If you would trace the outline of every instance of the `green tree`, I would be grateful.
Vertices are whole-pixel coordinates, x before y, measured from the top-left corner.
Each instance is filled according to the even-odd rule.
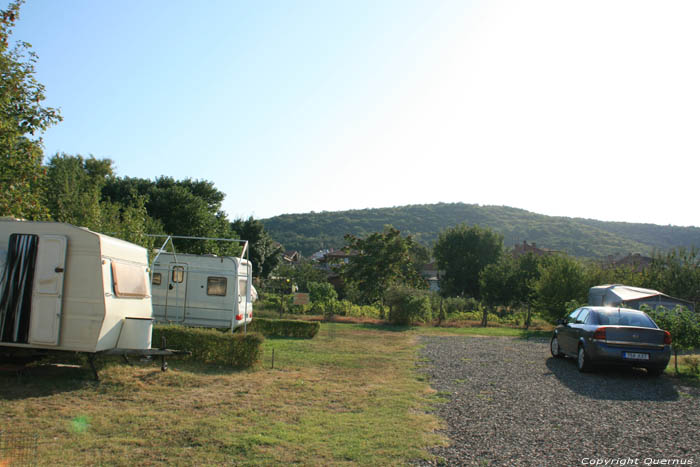
[[[519,257],[517,263],[514,299],[515,303],[527,307],[527,314],[525,322],[525,328],[528,329],[531,323],[532,309],[536,296],[536,284],[540,277],[540,265],[543,260],[542,258],[532,253],[528,253]]]
[[[488,313],[490,309],[498,305],[510,306],[515,300],[516,278],[516,260],[510,255],[503,255],[498,262],[487,265],[481,272],[479,277],[481,296],[486,305],[483,312],[482,321],[483,326],[488,325]]]
[[[309,261],[303,261],[297,264],[281,264],[274,270],[274,275],[284,278],[288,278],[294,284],[295,284],[299,292],[309,292],[309,284],[312,282],[326,282],[326,272],[315,267]]]
[[[233,239],[239,236],[232,228],[227,216],[220,208],[225,195],[214,187],[212,182],[188,179],[177,181],[170,177],[162,176],[154,181],[136,178],[109,178],[102,189],[102,198],[121,205],[130,206],[142,199],[148,215],[162,224],[162,230],[169,235]],[[237,243],[205,240],[174,239],[176,251],[197,254],[239,255],[241,248]]]
[[[700,346],[700,318],[696,313],[691,311],[684,307],[676,306],[673,310],[668,310],[663,307],[659,307],[653,310],[646,307],[642,307],[656,323],[660,328],[670,332],[672,337],[672,348],[674,355],[675,374],[679,374],[677,358],[679,351],[688,350],[692,350]]]
[[[253,272],[256,277],[267,278],[278,265],[281,260],[283,249],[281,245],[274,241],[265,230],[264,225],[260,221],[251,217],[246,220],[238,219],[231,224],[232,230],[236,232],[240,239],[249,241],[249,257],[253,264]]]
[[[644,286],[661,291],[669,295],[700,304],[700,251],[696,248],[687,249],[683,248],[676,248],[664,253],[655,253],[651,264],[644,274]]]
[[[140,196],[133,196],[127,205],[102,199],[101,191],[108,180],[114,177],[111,160],[107,159],[98,160],[92,156],[86,159],[79,155],[75,156],[63,154],[57,154],[50,159],[47,165],[47,172],[45,192],[45,204],[53,220],[87,227],[95,231],[105,233],[150,248],[154,245],[155,239],[146,234],[163,232],[161,225],[147,214],[144,197]]]
[[[468,296],[480,299],[481,295],[479,276],[484,268],[490,264],[497,262],[503,251],[503,240],[502,236],[487,228],[461,224],[441,232],[434,247],[434,255],[440,269],[445,271],[440,284],[442,293],[447,296]]]
[[[321,313],[327,320],[331,320],[338,305],[338,296],[333,286],[327,282],[312,282],[308,284],[310,296],[309,297],[315,311]]]
[[[107,159],[99,161],[93,157],[86,160],[81,155],[73,156],[62,154],[57,154],[48,161],[45,194],[45,203],[53,220],[60,222],[65,222],[80,226],[86,226],[97,231],[102,231],[101,198],[101,190],[105,183],[108,176],[113,176],[111,160]]]
[[[540,273],[539,267],[540,261],[539,257],[531,253],[516,257],[509,255],[503,255],[498,262],[489,265],[481,272],[480,281],[482,296],[487,305],[492,307],[496,305],[511,306],[527,306],[528,312],[524,326],[529,327],[531,316],[531,306],[535,296],[535,283]],[[487,315],[485,313],[483,322],[486,324]]]
[[[359,301],[366,304],[372,304],[383,301],[384,295],[387,289],[392,286],[402,285],[412,287],[425,288],[426,284],[413,261],[412,253],[417,250],[415,243],[411,236],[402,237],[399,231],[391,226],[386,226],[383,232],[376,232],[364,238],[360,238],[353,235],[345,235],[346,244],[345,249],[350,255],[348,262],[340,268],[341,277],[346,282],[357,289],[359,296]]]
[[[551,322],[561,317],[568,311],[566,307],[567,302],[574,300],[581,303],[585,303],[587,296],[588,289],[584,267],[580,262],[573,258],[563,255],[554,255],[544,258],[539,267],[539,277],[534,284],[536,295],[535,299],[537,306]]]
[[[37,81],[35,75],[36,54],[31,50],[30,44],[20,41],[10,45],[10,36],[18,18],[21,1],[10,4],[6,10],[0,11],[0,216],[12,216],[31,219],[45,219],[48,215],[46,208],[42,205],[41,192],[42,184],[45,173],[42,163],[43,155],[42,140],[38,135],[52,125],[62,120],[58,109],[43,106],[45,87]]]
[[[612,266],[607,263],[599,261],[588,261],[584,263],[586,271],[587,283],[590,287],[606,284],[623,284],[633,286],[643,287],[644,279],[644,274],[641,269],[641,265],[616,265]]]

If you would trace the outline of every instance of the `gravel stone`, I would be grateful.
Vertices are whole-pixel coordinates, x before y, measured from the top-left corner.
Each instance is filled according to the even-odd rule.
[[[597,465],[700,465],[700,389],[676,384],[668,377],[651,378],[643,369],[602,368],[590,373],[579,373],[573,360],[551,358],[548,341],[516,338],[459,336],[441,337],[425,337],[421,338],[421,370],[429,376],[432,387],[449,401],[438,405],[435,413],[445,421],[450,446],[431,449],[437,464],[458,465],[548,465],[556,466]]]

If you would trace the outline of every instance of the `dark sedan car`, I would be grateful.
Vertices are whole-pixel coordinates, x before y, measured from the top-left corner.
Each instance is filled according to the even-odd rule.
[[[649,375],[658,376],[663,372],[669,361],[671,353],[671,336],[669,332],[660,329],[646,313],[634,309],[589,306],[576,309],[564,319],[559,320],[550,343],[551,352],[554,357],[569,356],[575,358],[579,371],[587,371],[596,363],[647,368]]]

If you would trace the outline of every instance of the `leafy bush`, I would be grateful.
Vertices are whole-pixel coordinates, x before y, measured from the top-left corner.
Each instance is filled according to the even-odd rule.
[[[429,322],[432,318],[430,300],[426,291],[404,287],[395,287],[387,291],[386,300],[390,307],[389,321],[395,324],[413,324],[425,322]]]
[[[310,282],[308,285],[312,307],[314,313],[322,314],[326,320],[338,313],[338,308],[337,293],[332,285],[327,282]]]
[[[310,300],[315,303],[318,302],[325,302],[334,301],[338,299],[337,293],[334,288],[330,283],[326,282],[310,282],[308,285],[310,296]]]
[[[262,352],[261,345],[264,340],[263,336],[257,333],[235,334],[228,332],[220,332],[214,329],[196,328],[177,325],[155,325],[153,330],[152,339],[155,345],[159,345],[164,335],[168,347],[180,350],[187,350],[193,353],[190,358],[207,363],[217,363],[239,368],[250,368],[260,359]]]
[[[248,325],[248,329],[268,337],[281,337],[304,338],[311,339],[320,331],[320,323],[296,320],[280,320],[274,319],[256,318]]]
[[[700,376],[700,356],[685,356],[684,362],[686,366],[691,374],[696,376]]]
[[[474,312],[475,311],[481,313],[481,303],[477,300],[473,298],[452,297],[444,299],[444,304],[448,317],[452,315],[458,315],[464,313]]]
[[[336,313],[340,315],[360,318],[364,317],[369,318],[380,318],[381,314],[381,311],[379,307],[370,305],[357,305],[345,300],[339,301]]]
[[[673,310],[668,310],[663,307],[659,307],[655,309],[643,308],[659,327],[670,332],[672,337],[672,349],[674,353],[674,361],[676,373],[678,373],[677,358],[678,360],[678,352],[684,350],[692,350],[697,347],[700,347],[700,316],[684,307],[676,306]]]

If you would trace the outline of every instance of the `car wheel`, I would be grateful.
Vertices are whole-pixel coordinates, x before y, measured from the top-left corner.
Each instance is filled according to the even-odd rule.
[[[559,346],[558,341],[558,337],[555,333],[552,338],[550,342],[550,347],[551,355],[556,358],[561,358],[564,356],[563,355]]]
[[[664,371],[664,369],[656,368],[647,368],[647,372],[648,376],[653,377],[658,377],[662,375]]]
[[[591,366],[588,356],[585,351],[583,345],[580,345],[578,349],[577,360],[577,367],[580,372],[586,372],[590,370]]]

